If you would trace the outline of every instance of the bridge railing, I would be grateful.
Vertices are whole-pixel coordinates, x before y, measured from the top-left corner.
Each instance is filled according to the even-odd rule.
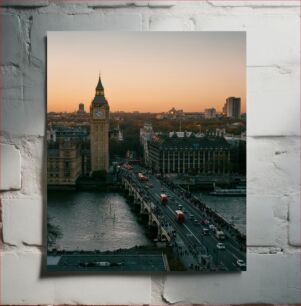
[[[140,194],[141,190],[141,189],[138,184],[134,181],[131,175],[126,173],[123,177],[131,187],[138,195],[139,200],[146,206],[148,206],[148,213],[153,215],[153,216],[157,221],[157,225],[162,228],[161,229],[161,230],[169,241],[172,239],[173,235],[173,229],[170,228],[170,226],[166,226],[164,220],[163,221],[164,216],[161,213],[157,206],[154,206],[153,202],[149,201],[148,197]]]

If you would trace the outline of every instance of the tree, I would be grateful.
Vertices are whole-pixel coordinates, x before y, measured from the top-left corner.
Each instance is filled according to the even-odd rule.
[[[104,170],[96,170],[98,171],[94,171],[92,174],[92,177],[97,180],[105,180],[106,178],[107,172]]]
[[[56,240],[62,237],[63,235],[61,229],[58,225],[55,225],[51,223],[52,218],[50,217],[48,217],[47,222],[47,233],[48,247],[53,247],[51,246],[55,245]]]

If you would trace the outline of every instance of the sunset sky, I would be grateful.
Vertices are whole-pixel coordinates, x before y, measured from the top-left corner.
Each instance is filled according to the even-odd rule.
[[[48,32],[47,42],[48,76],[48,111],[69,112],[77,110],[80,102],[84,103],[87,112],[95,94],[95,90],[100,72],[105,92],[111,111],[119,111],[162,112],[174,107],[189,112],[200,112],[209,107],[214,107],[220,112],[227,97],[231,96],[242,97],[242,112],[246,112],[246,32],[62,32]]]

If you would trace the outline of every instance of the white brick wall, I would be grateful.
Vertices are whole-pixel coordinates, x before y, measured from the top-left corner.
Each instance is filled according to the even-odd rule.
[[[94,1],[22,0],[5,0],[0,2],[2,7],[1,20],[4,30],[1,54],[1,136],[0,140],[2,217],[3,223],[3,249],[1,253],[1,304],[97,304],[234,303],[298,303],[300,283],[300,108],[300,12],[299,1]],[[99,275],[44,277],[41,271],[44,249],[42,242],[42,229],[45,215],[44,134],[46,104],[45,97],[45,67],[46,33],[51,30],[63,30],[192,31],[247,31],[248,131],[248,271],[240,274],[172,275]]]

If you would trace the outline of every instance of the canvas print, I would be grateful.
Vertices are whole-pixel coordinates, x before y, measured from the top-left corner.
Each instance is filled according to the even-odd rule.
[[[204,272],[241,272],[247,269],[246,254],[246,33],[242,32],[70,32],[60,31],[47,33],[47,270],[51,272],[164,272],[183,271],[199,273]]]

